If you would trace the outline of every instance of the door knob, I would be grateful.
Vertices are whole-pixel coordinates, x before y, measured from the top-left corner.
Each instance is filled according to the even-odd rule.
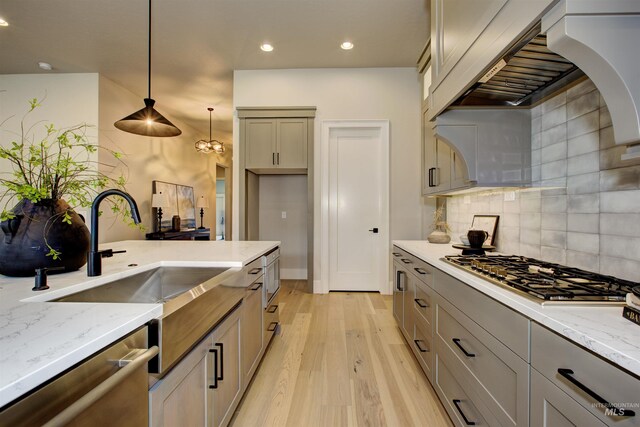
[[[371,229],[367,230],[376,234],[378,233],[378,228],[376,227]]]

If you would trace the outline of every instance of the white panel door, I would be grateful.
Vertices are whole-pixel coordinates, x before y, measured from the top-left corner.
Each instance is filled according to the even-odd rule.
[[[382,134],[382,127],[345,127],[330,129],[329,140],[329,290],[376,291],[386,291],[385,263],[389,261],[386,257],[388,217],[388,138]]]

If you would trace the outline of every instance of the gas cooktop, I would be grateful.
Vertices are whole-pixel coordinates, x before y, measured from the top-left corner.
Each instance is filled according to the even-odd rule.
[[[449,255],[442,259],[447,262],[496,284],[503,286],[522,294],[543,305],[554,304],[567,304],[604,305],[615,304],[624,305],[626,296],[637,283],[579,269],[546,262],[527,257],[511,255]]]

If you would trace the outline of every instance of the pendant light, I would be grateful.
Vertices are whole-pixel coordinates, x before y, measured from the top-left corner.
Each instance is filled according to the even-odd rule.
[[[182,132],[166,118],[153,108],[155,100],[151,98],[151,0],[149,0],[149,16],[148,39],[148,97],[144,99],[145,107],[114,123],[115,127],[123,131],[139,135],[157,137],[172,137],[180,135]]]
[[[205,153],[209,153],[213,152],[221,154],[226,150],[223,143],[219,141],[212,139],[212,114],[213,108],[210,107],[206,109],[210,112],[209,125],[209,140],[205,140],[201,139],[195,143],[195,147],[198,152]]]

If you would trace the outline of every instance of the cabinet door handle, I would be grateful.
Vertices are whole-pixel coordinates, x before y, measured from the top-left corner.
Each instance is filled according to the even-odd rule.
[[[218,350],[216,349],[209,349],[209,352],[213,354],[213,385],[209,385],[209,389],[217,389],[218,387]]]
[[[275,153],[272,153],[272,165],[276,166],[274,165],[276,165],[275,158]]]
[[[220,353],[220,374],[218,378],[217,376],[217,380],[222,381],[224,380],[224,354],[223,343],[216,343],[215,346],[219,347]]]
[[[459,405],[461,401],[457,399],[453,399],[452,401],[458,412],[459,412],[463,419],[466,425],[476,425],[476,423],[472,421],[468,420],[468,419],[465,415],[461,409]]]
[[[280,153],[278,153],[280,152],[276,153],[276,164],[279,165],[280,163]]]
[[[428,171],[428,187],[433,187],[433,176],[432,174],[433,168],[429,168]]]
[[[401,283],[402,276],[405,273],[401,270],[399,270],[397,271],[396,282],[396,289],[399,291],[403,292],[404,290],[404,288],[402,286],[402,281]]]
[[[414,268],[415,271],[422,275],[426,275],[430,274],[429,272],[421,268],[415,267],[417,268]]]
[[[272,305],[267,309],[267,313],[271,314],[275,313],[278,309],[278,305]]]
[[[414,342],[416,346],[421,353],[428,352],[429,352],[429,350],[425,348],[422,347],[420,343],[424,341],[420,340],[417,340],[417,338]]]
[[[263,283],[259,282],[258,283],[257,282],[253,288],[250,288],[251,291],[256,291],[260,289],[263,285]]]
[[[272,332],[275,331],[279,323],[277,322],[271,322],[268,327],[267,330],[268,332]]]
[[[403,258],[401,260],[404,264],[408,264],[412,263],[409,259]]]
[[[414,300],[417,305],[422,308],[427,308],[430,306],[423,300],[418,298],[414,299]]]
[[[635,411],[627,409],[614,405],[607,401],[585,385],[572,376],[574,373],[572,369],[559,368],[556,372],[569,381],[581,390],[587,394],[607,409],[612,411],[614,416],[629,417],[635,417]]]
[[[262,271],[262,268],[255,268],[251,269],[248,273],[248,274],[253,275],[255,275]]]
[[[458,338],[453,338],[452,340],[457,347],[463,352],[465,356],[470,357],[474,357],[477,356],[473,353],[470,353],[465,350],[460,343],[461,340]]]

